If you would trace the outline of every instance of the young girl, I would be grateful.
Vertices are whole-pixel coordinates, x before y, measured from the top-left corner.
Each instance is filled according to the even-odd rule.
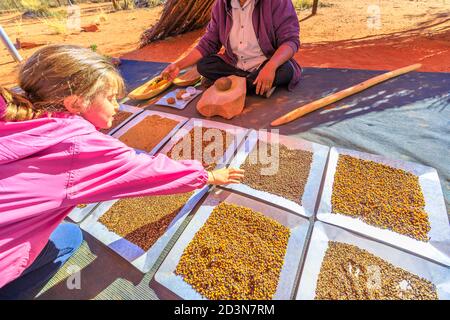
[[[45,282],[63,265],[82,243],[81,230],[76,225],[61,222],[76,205],[130,197],[183,193],[211,184],[239,183],[243,176],[243,171],[236,169],[223,169],[208,173],[197,160],[174,161],[161,154],[153,157],[145,154],[139,154],[113,137],[100,133],[97,129],[109,128],[119,107],[116,98],[124,89],[124,82],[112,64],[100,55],[81,47],[66,45],[52,45],[39,50],[22,66],[19,76],[19,84],[27,96],[20,96],[0,87],[0,299],[27,298],[34,296]]]

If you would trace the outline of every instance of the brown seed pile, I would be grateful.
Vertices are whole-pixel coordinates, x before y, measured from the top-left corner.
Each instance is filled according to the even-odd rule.
[[[251,152],[254,155],[252,159],[258,159],[257,164],[252,164],[249,156],[240,168],[245,170],[245,176],[243,183],[255,189],[263,191],[280,196],[295,202],[301,204],[301,199],[309,174],[313,157],[313,153],[308,151],[290,149],[279,143],[279,168],[275,175],[261,175],[262,168],[270,166],[258,157],[260,148],[267,151],[268,157],[272,157],[273,150],[277,150],[273,145],[259,141],[257,145]]]
[[[148,116],[134,126],[119,138],[120,141],[133,148],[149,152],[166,136],[171,132],[171,131],[179,122],[168,118],[164,118],[157,115],[151,115],[153,116]]]
[[[163,235],[172,221],[192,195],[193,192],[188,193],[173,195],[153,196],[122,199],[117,202],[104,214],[100,217],[99,222],[106,226],[109,230],[137,245],[146,251]]]
[[[424,211],[425,201],[418,181],[418,177],[406,171],[370,161],[358,159],[347,155],[340,155],[334,180],[332,198],[332,212],[342,214],[362,219],[366,223],[402,234],[421,241],[429,241],[428,234],[430,227],[427,213]]]
[[[364,250],[352,245],[337,242],[329,241],[329,245],[322,263],[316,288],[316,294],[315,299],[336,300],[438,300],[435,285],[429,281],[397,267],[374,255]]]
[[[128,118],[128,117],[132,115],[132,113],[124,111],[119,111],[114,117],[111,128],[105,129],[99,131],[106,134],[115,128]]]
[[[87,207],[87,204],[80,204],[76,206],[78,207],[76,208],[83,209]]]
[[[228,147],[234,140],[234,136],[226,131],[217,129],[195,127],[187,134],[175,144],[167,154],[171,158],[177,160],[181,160],[194,159],[200,161],[207,171],[213,170],[217,165],[217,163],[223,155]],[[205,134],[209,130],[215,130],[219,131],[222,137],[221,141],[215,141],[216,137],[214,135],[211,141],[206,141]],[[177,150],[182,147],[185,142],[184,139],[190,139],[190,154],[184,154],[182,150],[179,154],[173,154],[174,150]],[[196,148],[200,147],[200,142],[196,142],[195,139],[194,130],[201,130],[201,150],[196,150]],[[206,155],[209,157],[205,159],[205,154],[204,154],[205,148],[207,148]]]
[[[277,287],[287,248],[290,230],[276,221],[248,208],[222,202],[215,208],[206,222],[186,248],[175,271],[176,275],[181,275],[196,291],[211,300],[217,300],[272,299]]]

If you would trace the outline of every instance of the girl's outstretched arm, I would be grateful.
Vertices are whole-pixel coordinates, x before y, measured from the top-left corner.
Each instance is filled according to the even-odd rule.
[[[203,187],[208,183],[210,177],[203,167],[200,162],[191,160],[175,161],[164,155],[150,156],[144,153],[139,154],[116,139],[99,133],[94,133],[83,136],[78,136],[75,145],[77,149],[72,160],[70,176],[67,186],[67,195],[65,201],[68,206],[73,205],[131,197],[154,195],[173,194],[187,192]]]

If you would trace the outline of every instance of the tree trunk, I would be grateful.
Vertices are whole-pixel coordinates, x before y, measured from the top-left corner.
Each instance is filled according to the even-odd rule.
[[[121,10],[120,9],[120,5],[118,1],[119,0],[112,0],[112,4],[115,11]]]
[[[160,19],[155,26],[145,31],[141,36],[140,43],[140,48],[154,41],[163,39],[167,37],[177,35],[204,27],[209,22],[210,18],[211,8],[215,1],[216,0],[167,0]]]
[[[313,5],[312,11],[312,15],[315,15],[317,12],[319,1],[320,0],[314,0]]]

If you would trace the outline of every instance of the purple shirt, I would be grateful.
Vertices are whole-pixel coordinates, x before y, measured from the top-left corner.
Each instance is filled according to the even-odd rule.
[[[299,24],[296,12],[291,0],[256,0],[255,7],[253,14],[253,26],[256,33],[259,44],[263,52],[267,57],[271,57],[282,44],[286,44],[290,46],[294,52],[298,51],[300,45],[299,34]],[[229,38],[230,32],[233,25],[230,0],[216,0],[212,9],[211,18],[205,33],[196,48],[199,50],[203,57],[218,53],[223,45],[225,49],[225,53],[219,56],[226,62],[232,65],[236,66],[238,59],[231,49]],[[299,82],[301,74],[301,68],[293,58],[289,60],[293,68],[294,73],[288,88],[292,90]]]

